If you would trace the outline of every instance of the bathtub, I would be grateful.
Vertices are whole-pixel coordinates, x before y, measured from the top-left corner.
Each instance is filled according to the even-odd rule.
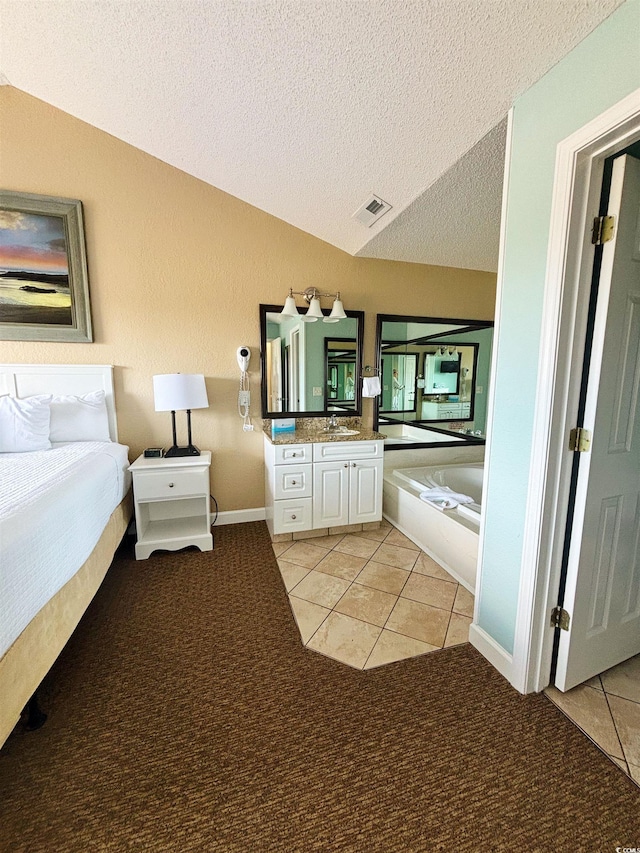
[[[383,489],[383,512],[386,518],[442,566],[459,582],[471,592],[475,592],[482,491],[483,463],[472,463],[395,469],[388,469],[385,473]],[[447,486],[454,491],[468,495],[474,500],[471,504],[458,505],[455,509],[443,511],[421,500],[419,496],[423,490],[437,486]]]

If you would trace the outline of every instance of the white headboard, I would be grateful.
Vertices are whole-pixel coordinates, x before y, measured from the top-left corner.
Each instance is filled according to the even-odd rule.
[[[109,419],[109,430],[112,441],[118,441],[118,436],[113,381],[113,365],[48,365],[26,364],[0,364],[0,393],[22,398],[38,394],[80,395],[99,390],[104,390]]]

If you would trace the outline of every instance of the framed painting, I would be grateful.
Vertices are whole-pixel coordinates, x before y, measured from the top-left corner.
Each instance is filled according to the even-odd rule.
[[[0,190],[0,340],[92,342],[92,333],[86,254],[81,201]]]

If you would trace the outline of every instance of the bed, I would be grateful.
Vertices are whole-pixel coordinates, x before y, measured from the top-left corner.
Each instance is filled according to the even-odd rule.
[[[102,428],[96,440],[91,440],[92,420],[83,425],[83,441],[53,440],[64,437],[64,431],[54,435],[54,420],[51,416],[51,449],[0,453],[0,698],[0,745],[6,740],[33,694],[68,640],[101,583],[132,517],[128,448],[119,444],[114,400],[112,366],[97,365],[0,365],[0,396],[8,395],[24,407],[25,400],[55,400],[58,412],[76,412],[64,404],[76,395],[87,401],[99,396]]]

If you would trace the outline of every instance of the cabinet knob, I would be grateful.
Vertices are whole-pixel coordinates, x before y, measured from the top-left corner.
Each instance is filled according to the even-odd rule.
[[[355,468],[356,467],[356,463],[354,462],[350,464],[353,465],[351,466]]]
[[[292,485],[296,485],[297,484],[295,480],[290,481],[292,482]]]
[[[168,484],[170,489],[174,487],[174,483],[172,482]]]
[[[296,519],[296,515],[294,514],[293,513],[291,517],[293,519],[291,520],[295,520]]]
[[[297,457],[298,454],[296,452],[292,452],[292,457]]]
[[[344,467],[347,468],[349,467],[349,464],[348,463],[344,463]]]

